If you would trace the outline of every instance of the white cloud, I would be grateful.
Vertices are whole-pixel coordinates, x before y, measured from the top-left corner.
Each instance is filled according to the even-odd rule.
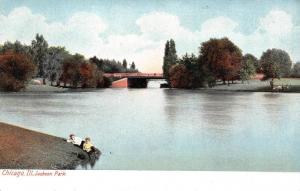
[[[264,18],[260,19],[260,29],[264,32],[268,33],[271,35],[279,36],[283,36],[288,34],[292,31],[293,27],[292,19],[291,15],[283,11],[279,10],[273,10],[267,14]]]
[[[13,10],[7,15],[0,15],[0,44],[7,40],[12,41],[17,40],[29,44],[37,32],[44,35],[50,45],[57,45],[64,46],[73,53],[78,52],[83,54],[88,57],[95,55],[102,58],[113,58],[119,60],[125,58],[130,62],[134,60],[141,71],[159,71],[161,68],[165,41],[173,37],[176,43],[179,55],[189,52],[197,53],[200,43],[207,40],[212,37],[220,38],[226,36],[229,38],[242,49],[244,53],[251,53],[259,57],[263,51],[269,48],[280,48],[285,47],[295,61],[300,59],[299,51],[300,46],[289,46],[287,42],[292,43],[295,38],[299,40],[300,36],[299,27],[294,27],[291,15],[283,11],[277,10],[273,10],[260,20],[253,33],[246,35],[237,30],[239,23],[227,17],[221,16],[209,19],[202,23],[198,31],[192,31],[182,25],[178,16],[163,12],[153,12],[142,16],[135,21],[140,30],[140,34],[126,34],[122,35],[112,34],[104,38],[102,35],[108,27],[108,24],[104,22],[102,18],[95,14],[84,12],[78,12],[73,15],[64,22],[49,22],[43,15],[31,13],[31,10],[25,7],[21,7]]]
[[[33,15],[29,9],[25,7],[21,7],[15,9],[6,16],[1,15],[0,18],[1,27],[0,30],[0,42],[9,40],[10,41],[17,40],[17,39],[23,42],[28,43],[29,43],[33,36],[32,34],[45,32],[46,31],[48,26],[45,22],[46,18],[41,15],[35,14],[37,15]]]
[[[67,25],[70,29],[74,30],[78,30],[80,32],[84,32],[89,31],[89,35],[91,32],[92,34],[93,35],[104,32],[105,31],[107,27],[103,20],[98,16],[96,14],[83,12],[77,12],[68,20]]]
[[[13,41],[18,40],[24,43],[29,44],[34,37],[36,33],[43,34],[48,41],[52,45],[61,45],[65,46],[74,52],[78,52],[89,55],[95,53],[96,53],[93,48],[100,43],[101,45],[102,41],[99,36],[107,27],[100,17],[94,14],[82,12],[79,12],[75,14],[64,23],[58,22],[53,22],[49,23],[44,16],[37,14],[33,14],[29,8],[25,7],[21,7],[13,10],[6,16],[0,14],[0,21],[1,25],[0,32],[0,42],[2,43],[5,41]]]
[[[130,61],[135,61],[139,69],[149,71],[156,71],[161,69],[161,66],[159,65],[161,62],[163,51],[160,47],[161,42],[154,41],[149,39],[142,35],[130,34],[126,35],[110,35],[102,46],[98,48],[99,56],[117,59],[117,60],[121,60],[125,58]],[[157,54],[157,57],[152,56]],[[155,68],[157,69],[152,69]]]
[[[171,38],[175,40],[179,54],[183,54],[183,52],[193,52],[197,50],[197,46],[199,46],[199,35],[197,31],[194,32],[188,29],[181,24],[179,17],[168,13],[162,12],[151,12],[153,13],[145,14],[138,19],[137,19],[136,23],[140,28],[140,30],[145,38],[150,39],[156,42],[161,48],[161,57],[163,56],[164,44],[167,40],[171,39]]]
[[[57,45],[64,46],[73,53],[77,52],[83,54],[88,57],[96,55],[103,58],[112,58],[120,60],[126,58],[130,61],[136,61],[138,67],[142,70],[157,70],[161,68],[159,65],[161,62],[162,53],[158,56],[153,56],[164,50],[160,49],[160,42],[147,38],[145,34],[139,35],[134,34],[120,35],[111,35],[104,39],[101,35],[107,28],[108,26],[100,17],[94,14],[83,12],[78,12],[73,15],[65,22],[48,22],[44,16],[37,14],[33,14],[29,8],[25,7],[21,7],[13,10],[7,15],[0,15],[0,22],[1,26],[0,31],[0,43],[4,43],[6,41],[13,41],[18,40],[29,45],[37,32],[38,33],[43,34],[50,45]],[[156,69],[152,68],[157,65]]]
[[[168,38],[176,36],[184,30],[185,29],[180,26],[180,22],[178,17],[167,13],[161,12],[153,12],[155,13],[146,14],[141,17],[137,19],[136,23],[140,28],[140,29],[143,34],[153,38],[159,39],[164,38]]]
[[[204,22],[201,27],[201,35],[205,36],[206,37],[220,37],[229,35],[233,33],[235,29],[238,25],[237,23],[229,18],[225,17],[217,17],[215,18],[209,19]]]
[[[175,40],[179,54],[182,54],[187,51],[189,52],[196,51],[199,41],[199,35],[195,32],[191,31],[187,28],[183,27],[178,16],[163,12],[150,12],[152,13],[145,14],[136,20],[136,24],[140,27],[141,35],[144,39],[148,39],[154,41],[156,45],[156,47],[141,51],[137,56],[143,63],[147,63],[147,69],[153,70],[153,69],[156,64],[156,70],[161,70],[161,68],[163,57],[164,46],[165,42],[171,38]],[[149,59],[147,58],[146,53],[150,54],[149,55]],[[141,59],[144,57],[144,60]]]

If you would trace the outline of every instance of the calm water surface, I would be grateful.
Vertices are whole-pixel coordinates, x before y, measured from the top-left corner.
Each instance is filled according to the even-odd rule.
[[[11,123],[57,136],[66,137],[72,132],[81,137],[91,136],[93,143],[104,153],[93,169],[167,170],[216,170],[269,171],[300,171],[300,94],[213,92],[150,88],[146,89],[106,89],[89,92],[55,93],[5,93],[0,94],[0,121]]]

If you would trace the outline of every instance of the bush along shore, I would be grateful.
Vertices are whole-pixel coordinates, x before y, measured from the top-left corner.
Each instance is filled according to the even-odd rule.
[[[76,169],[76,167],[80,165],[84,167],[88,165],[93,166],[100,156],[101,153],[97,148],[95,153],[91,156],[88,156],[88,154],[80,148],[66,142],[65,139],[37,132],[26,129],[12,125],[6,124],[0,122],[0,169],[54,169]]]

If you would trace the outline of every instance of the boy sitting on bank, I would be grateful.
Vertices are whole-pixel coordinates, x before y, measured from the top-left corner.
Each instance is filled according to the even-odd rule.
[[[87,152],[89,155],[90,157],[90,153],[91,155],[94,151],[95,153],[95,148],[91,142],[91,140],[88,136],[86,139],[85,137],[85,140],[83,144],[83,150]]]

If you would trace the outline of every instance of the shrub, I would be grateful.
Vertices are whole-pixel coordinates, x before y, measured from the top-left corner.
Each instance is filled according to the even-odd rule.
[[[169,71],[170,85],[173,88],[188,88],[189,86],[189,74],[188,70],[187,70],[185,65],[181,64],[177,64],[177,65],[172,66]]]

